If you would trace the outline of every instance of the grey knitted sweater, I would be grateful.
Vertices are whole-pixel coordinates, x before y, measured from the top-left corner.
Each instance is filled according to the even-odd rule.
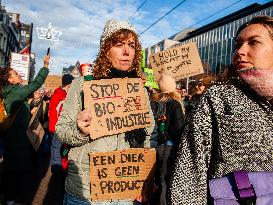
[[[113,151],[130,148],[129,143],[125,141],[125,133],[103,137],[91,141],[89,134],[87,137],[82,137],[80,134],[76,123],[78,114],[82,109],[82,87],[84,82],[83,77],[79,78],[74,80],[71,85],[60,116],[57,123],[56,128],[56,133],[60,142],[68,144],[73,146],[70,150],[68,157],[69,158],[68,173],[66,178],[65,187],[66,192],[72,195],[82,199],[90,200],[90,165],[89,152],[100,152]],[[153,116],[152,111],[148,102],[147,106],[149,110],[152,121],[152,126],[145,128],[148,134],[144,143],[144,148],[150,148],[150,136],[154,126]],[[123,204],[133,204],[132,200],[126,201],[128,202],[123,202]]]
[[[259,96],[245,84],[236,79],[229,83],[213,85],[201,99],[199,104],[188,117],[186,126],[182,136],[182,141],[178,153],[171,183],[171,203],[185,205],[204,205],[208,204],[208,181],[213,178],[220,177],[237,170],[256,171],[273,171],[273,105]]]

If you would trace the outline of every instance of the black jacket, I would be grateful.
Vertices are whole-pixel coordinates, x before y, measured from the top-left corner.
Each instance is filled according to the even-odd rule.
[[[177,146],[179,145],[181,140],[181,136],[183,129],[185,121],[185,117],[180,103],[175,100],[168,100],[166,104],[166,113],[168,121],[167,125],[167,129],[170,140],[172,140],[175,144]]]
[[[168,136],[168,140],[172,140],[177,148],[180,143],[181,139],[181,135],[183,130],[185,120],[185,116],[182,109],[181,104],[175,100],[168,100],[166,103],[166,113],[167,119],[166,124]],[[156,101],[151,101],[151,108],[152,108],[155,120],[156,122],[157,118],[156,120],[157,108],[158,110]],[[155,135],[158,135],[158,131],[154,131]],[[159,129],[156,127],[159,125],[155,126],[155,129]]]

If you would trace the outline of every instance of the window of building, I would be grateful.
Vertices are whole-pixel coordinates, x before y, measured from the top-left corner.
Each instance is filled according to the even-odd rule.
[[[208,47],[206,45],[204,48],[203,60],[208,60]]]
[[[164,46],[163,42],[159,44],[160,51],[163,51],[164,50]]]
[[[272,16],[272,9],[268,8],[267,10],[269,10],[267,12],[269,16]]]
[[[224,39],[227,39],[227,25],[225,25],[223,26],[224,30]]]
[[[201,46],[204,47],[205,45],[205,34],[202,34],[201,37],[202,37],[201,40]]]
[[[3,49],[5,52],[6,48],[6,37],[4,37],[3,40]]]
[[[213,55],[212,53],[214,59],[217,55],[217,42],[215,43],[213,43]]]
[[[151,54],[154,54],[155,52],[155,46],[152,46],[151,49]]]
[[[0,49],[3,49],[4,45],[3,40],[3,35],[4,34],[0,33]]]
[[[217,37],[218,35],[217,40],[218,42],[221,41],[221,29],[219,28],[217,28]]]
[[[232,48],[231,39],[230,37],[227,41],[227,54],[229,54],[230,55],[232,51]]]

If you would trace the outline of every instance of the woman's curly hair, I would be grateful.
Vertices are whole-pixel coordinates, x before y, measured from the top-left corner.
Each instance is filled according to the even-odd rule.
[[[0,92],[2,92],[2,90],[6,85],[10,85],[9,81],[8,80],[10,74],[9,73],[12,69],[9,67],[0,67],[0,77],[1,75],[0,80]]]
[[[108,51],[109,52],[110,48],[117,44],[118,43],[131,37],[132,35],[135,39],[135,55],[132,66],[131,67],[128,71],[136,70],[137,76],[137,77],[141,77],[142,70],[141,69],[141,47],[138,36],[132,31],[125,29],[121,29],[113,34],[113,35],[106,39],[100,50],[94,63],[95,63],[94,68],[93,75],[95,79],[107,78],[109,73],[112,66],[112,65],[107,56]]]

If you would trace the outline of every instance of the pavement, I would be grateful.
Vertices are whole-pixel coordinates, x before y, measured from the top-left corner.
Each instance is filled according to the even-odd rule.
[[[32,205],[62,205],[63,203],[63,182],[62,178],[58,175],[54,175],[51,173],[50,162],[50,158],[48,155],[47,157],[43,156],[45,157],[40,158],[36,168],[37,173],[33,175],[33,178],[31,182],[36,187],[34,191],[36,193],[29,193],[33,195]],[[2,162],[3,160],[0,156],[0,175],[1,177],[2,169]],[[1,180],[0,182],[0,187],[1,185]],[[0,204],[1,205],[1,201]]]

